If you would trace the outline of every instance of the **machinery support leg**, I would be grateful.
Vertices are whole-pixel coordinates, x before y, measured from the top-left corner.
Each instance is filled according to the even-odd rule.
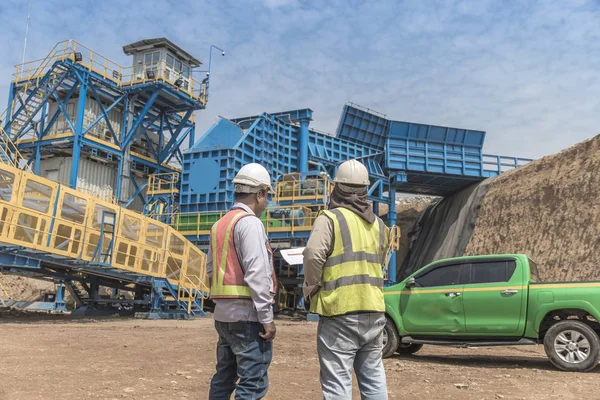
[[[150,312],[148,316],[149,319],[159,319],[162,311],[162,306],[163,298],[162,287],[154,282],[153,283],[151,295],[151,307]]]
[[[306,119],[302,119],[300,122],[300,134],[298,146],[299,146],[298,170],[301,174],[308,171],[308,150],[309,128],[309,124],[310,120]]]
[[[54,305],[52,310],[55,312],[67,312],[65,300],[65,286],[63,282],[62,281],[57,285],[56,294]]]
[[[89,309],[93,309],[97,308],[98,302],[100,298],[99,292],[100,286],[96,283],[91,283],[90,286],[90,291],[89,295],[90,297],[88,307]]]

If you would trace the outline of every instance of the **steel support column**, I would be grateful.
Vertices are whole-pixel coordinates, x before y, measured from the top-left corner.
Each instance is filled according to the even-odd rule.
[[[76,189],[77,187],[77,181],[82,144],[81,142],[83,129],[88,81],[89,73],[83,73],[80,85],[78,103],[75,125],[73,148],[71,170],[69,182],[71,188]]]
[[[63,282],[62,281],[57,284],[55,301],[54,303],[53,310],[59,312],[65,312],[67,311],[66,307],[65,298],[65,286]]]
[[[309,119],[302,119],[300,122],[300,132],[298,144],[299,150],[298,166],[298,170],[301,174],[308,171],[308,155],[309,151],[308,147],[309,137]]]

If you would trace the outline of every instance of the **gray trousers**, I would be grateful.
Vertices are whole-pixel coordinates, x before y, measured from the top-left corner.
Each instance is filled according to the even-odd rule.
[[[362,399],[377,400],[388,400],[385,371],[382,360],[383,340],[383,331],[386,321],[384,313],[365,313],[331,317],[320,317],[317,334],[318,338],[317,347],[320,363],[320,378],[324,400],[352,399],[352,370],[355,372]]]

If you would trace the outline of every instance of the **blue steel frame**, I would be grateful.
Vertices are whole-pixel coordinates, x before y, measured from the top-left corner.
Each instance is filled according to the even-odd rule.
[[[132,173],[123,173],[135,169],[145,174],[173,172],[174,168],[168,164],[174,159],[183,165],[183,156],[180,147],[187,137],[192,144],[195,137],[195,125],[191,118],[195,110],[203,109],[204,105],[167,83],[159,81],[119,87],[112,81],[69,59],[55,63],[37,86],[30,80],[31,88],[20,106],[8,111],[6,121],[2,121],[4,128],[15,142],[33,130],[36,141],[27,141],[18,144],[19,151],[27,158],[27,162],[34,165],[34,172],[38,175],[42,154],[56,154],[58,150],[72,152],[72,167],[68,183],[72,188],[76,188],[80,162],[83,153],[105,156],[106,160],[118,162],[118,171],[114,194],[122,205],[129,206],[138,197],[146,206],[149,201],[143,193],[147,183],[137,184]],[[93,139],[85,135],[101,121],[105,121],[113,143]],[[47,135],[62,115],[74,135],[55,138]],[[129,154],[131,146],[141,135],[146,139],[151,157],[141,157]],[[107,114],[116,107],[123,109],[123,120],[121,131],[116,133]],[[88,102],[95,102],[102,113],[86,126],[83,118]],[[23,98],[21,89],[28,81],[11,82],[9,97],[9,109],[16,97]],[[78,96],[75,122],[68,116],[66,104],[74,95]],[[130,180],[135,190],[132,196],[126,197],[122,190],[124,180]],[[53,115],[48,115],[49,101],[54,101],[59,106]],[[158,146],[153,146],[148,134],[150,130],[158,135]],[[40,89],[43,94],[39,107],[33,99]],[[12,129],[19,117],[19,129]],[[22,115],[28,110],[28,118],[23,121]],[[126,163],[131,163],[131,167],[126,169]]]

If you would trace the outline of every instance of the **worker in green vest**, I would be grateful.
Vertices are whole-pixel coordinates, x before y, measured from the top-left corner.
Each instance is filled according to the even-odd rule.
[[[355,372],[362,398],[372,400],[387,399],[387,384],[382,360],[383,340],[383,330],[386,323],[383,284],[382,266],[388,241],[389,231],[380,218],[375,215],[367,198],[367,189],[370,183],[367,168],[357,160],[349,160],[339,166],[334,181],[335,185],[326,211],[317,217],[303,255],[305,280],[303,289],[306,302],[310,304],[310,312],[319,315],[317,347],[320,364],[320,378],[324,399],[352,399],[352,370]]]

